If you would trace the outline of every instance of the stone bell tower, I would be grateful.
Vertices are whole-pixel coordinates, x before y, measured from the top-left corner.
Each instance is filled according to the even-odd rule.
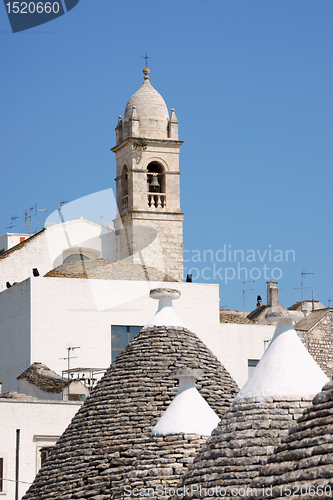
[[[118,259],[146,266],[156,267],[177,280],[183,280],[183,214],[180,209],[180,185],[179,154],[182,141],[178,141],[178,122],[173,108],[170,115],[162,96],[151,86],[149,78],[150,69],[144,68],[144,82],[138,90],[129,100],[125,109],[124,120],[120,115],[116,131],[116,146],[111,149],[116,155],[117,181],[117,202],[119,214],[115,222],[116,233],[119,237],[119,252]]]

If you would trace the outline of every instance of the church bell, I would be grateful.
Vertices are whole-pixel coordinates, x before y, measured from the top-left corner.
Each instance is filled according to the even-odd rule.
[[[155,188],[159,188],[160,186],[160,184],[159,184],[157,176],[153,176],[152,180],[150,184],[150,187]]]

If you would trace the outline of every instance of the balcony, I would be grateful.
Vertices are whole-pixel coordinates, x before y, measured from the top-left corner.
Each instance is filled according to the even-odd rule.
[[[148,193],[147,196],[147,204],[150,209],[162,209],[166,207],[166,194],[164,193]]]

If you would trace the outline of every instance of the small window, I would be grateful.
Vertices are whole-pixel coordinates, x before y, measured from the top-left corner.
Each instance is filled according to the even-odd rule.
[[[3,463],[4,459],[2,458],[0,458],[0,492],[3,492],[4,491],[3,486],[3,472],[4,468]]]
[[[43,465],[46,459],[49,455],[52,449],[52,447],[44,447],[40,449],[41,461],[41,466]]]
[[[249,378],[250,376],[259,362],[261,360],[253,359],[249,359],[248,362],[248,374]]]
[[[64,259],[63,264],[64,264],[75,261],[79,261],[90,260],[89,257],[86,256],[82,254],[72,254]]]
[[[54,446],[58,440],[60,436],[54,436],[34,435],[34,439],[36,443],[36,474],[47,458],[51,452]]]
[[[135,336],[139,333],[143,326],[131,326],[115,325],[111,325],[111,362],[113,362],[119,353],[123,351],[127,344],[134,339]]]

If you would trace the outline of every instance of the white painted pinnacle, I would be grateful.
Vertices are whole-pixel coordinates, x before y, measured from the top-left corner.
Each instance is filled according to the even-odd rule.
[[[163,435],[183,433],[188,434],[195,434],[203,436],[210,436],[212,432],[217,426],[220,421],[220,419],[196,389],[195,380],[198,370],[189,370],[177,375],[179,379],[179,388],[177,394],[152,430],[152,435]]]
[[[187,328],[184,324],[176,315],[173,309],[172,300],[179,299],[181,294],[178,290],[163,288],[158,288],[150,291],[150,297],[155,299],[159,299],[159,303],[157,312],[145,326],[145,327],[160,326],[165,326],[182,327]]]
[[[298,336],[291,322],[299,318],[299,313],[285,311],[282,313],[271,313],[269,319],[272,323],[272,317],[277,326],[272,341],[253,372],[235,399],[236,400],[244,398],[282,396],[309,396],[317,394],[327,382],[328,378],[309,353]]]

